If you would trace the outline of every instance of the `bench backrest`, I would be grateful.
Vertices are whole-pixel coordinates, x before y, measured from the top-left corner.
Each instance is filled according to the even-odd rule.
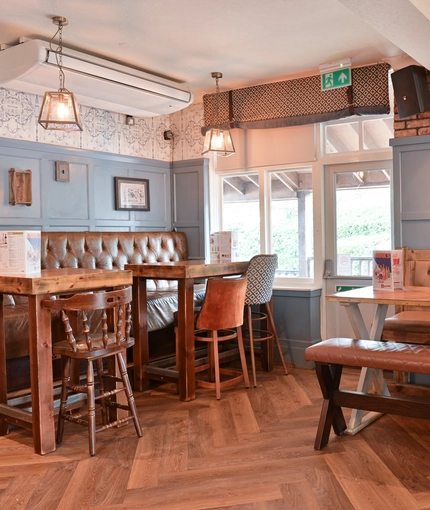
[[[430,250],[426,249],[413,249],[403,248],[404,272],[404,286],[426,286],[430,287]],[[429,309],[417,306],[396,306],[396,313],[408,310],[424,310],[429,311]]]
[[[41,269],[72,268],[124,269],[124,265],[128,263],[161,262],[184,260],[188,259],[187,241],[184,233],[160,231],[148,232],[41,232]],[[177,281],[155,280],[147,280],[147,290],[172,290],[177,288]],[[8,305],[21,304],[27,302],[26,296],[6,295],[4,303]]]
[[[41,263],[42,269],[68,268],[80,268],[123,269],[126,263],[164,262],[184,260],[188,259],[187,244],[185,234],[178,232],[166,232],[41,232]],[[177,287],[177,282],[157,280],[148,282],[148,290],[162,290]]]

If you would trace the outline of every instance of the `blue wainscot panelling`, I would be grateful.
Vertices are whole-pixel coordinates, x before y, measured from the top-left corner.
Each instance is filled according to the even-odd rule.
[[[273,308],[274,318],[284,354],[289,363],[295,366],[312,368],[314,364],[304,361],[304,350],[309,346],[321,341],[321,316],[320,309],[321,289],[311,290],[296,290],[284,289],[273,291]]]
[[[85,230],[96,231],[172,230],[171,211],[171,178],[170,163],[134,157],[68,148],[26,141],[0,139],[0,216],[5,230],[19,228],[48,231],[72,230],[81,231]],[[151,208],[148,212],[116,210],[114,182],[114,176],[133,178],[145,178],[149,180]],[[12,206],[9,202],[9,171],[12,167],[18,170],[32,170],[32,204]],[[56,181],[56,162],[68,163],[69,167],[69,179],[65,181]]]

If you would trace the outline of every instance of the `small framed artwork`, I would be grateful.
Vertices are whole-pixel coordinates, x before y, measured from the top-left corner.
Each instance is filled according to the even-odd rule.
[[[27,170],[21,171],[14,168],[9,169],[9,203],[14,206],[20,204],[29,206],[32,205],[32,174],[31,170]]]
[[[149,179],[130,178],[114,177],[115,183],[115,202],[116,210],[131,210],[150,211]]]

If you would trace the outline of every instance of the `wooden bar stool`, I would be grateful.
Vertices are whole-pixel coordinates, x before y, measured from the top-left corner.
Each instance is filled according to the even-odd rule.
[[[61,356],[63,367],[61,398],[57,432],[57,443],[61,444],[62,440],[65,420],[73,422],[87,427],[89,435],[89,451],[91,456],[95,456],[95,434],[103,430],[114,427],[132,420],[138,436],[143,436],[123,354],[127,348],[134,345],[134,339],[130,337],[131,323],[131,309],[132,291],[131,286],[124,289],[106,292],[77,294],[69,298],[61,298],[43,301],[43,306],[52,310],[60,310],[67,339],[54,344],[53,353]],[[87,381],[76,384],[70,384],[71,359],[79,361],[83,360],[87,362]],[[73,394],[85,394],[87,402],[87,414],[75,412],[68,408],[68,397]],[[102,310],[102,323],[101,332],[92,334],[88,317],[88,311]],[[83,334],[76,338],[67,313],[77,312],[83,324]],[[118,366],[119,376],[106,374],[103,365],[103,358],[114,357]],[[102,411],[102,426],[96,428],[96,404],[100,404]],[[118,403],[115,396],[121,392],[125,392],[128,405]],[[130,413],[121,418],[110,419],[119,410],[124,410]],[[96,366],[97,380],[95,380],[93,362]]]
[[[247,321],[246,339],[248,339],[250,344],[251,361],[254,387],[257,387],[256,376],[256,370],[254,342],[266,342],[270,340],[275,339],[279,354],[285,374],[288,375],[288,370],[274,322],[271,307],[271,301],[275,274],[278,263],[278,259],[276,254],[270,255],[257,255],[251,258],[246,273],[248,282],[245,300],[245,314]],[[252,305],[263,305],[265,312],[251,311]],[[261,329],[260,325],[264,321],[268,321],[268,329]]]
[[[249,380],[246,362],[244,345],[242,336],[243,312],[247,281],[246,277],[240,278],[208,278],[205,298],[196,322],[195,341],[208,342],[208,363],[196,367],[196,373],[208,370],[208,380],[196,379],[196,386],[216,389],[216,399],[221,399],[221,388],[226,388],[244,380],[245,386],[249,388]],[[220,367],[219,354],[219,343],[237,338],[242,371],[234,370]],[[232,376],[221,382],[221,374]],[[215,379],[213,382],[213,374]]]

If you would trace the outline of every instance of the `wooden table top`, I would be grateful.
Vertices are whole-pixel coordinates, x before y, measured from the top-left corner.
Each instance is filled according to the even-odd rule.
[[[406,286],[402,289],[390,290],[374,290],[372,286],[368,286],[325,296],[327,301],[334,301],[346,303],[362,303],[396,305],[408,305],[430,307],[430,287],[418,286]]]
[[[87,268],[61,268],[42,270],[40,273],[24,275],[20,274],[0,275],[0,293],[28,295],[49,294],[54,294],[72,292],[77,292],[95,289],[99,289],[132,284],[132,272],[123,270],[85,269]]]
[[[207,262],[203,260],[185,260],[187,261],[168,262],[133,264],[126,264],[124,268],[133,271],[133,275],[147,278],[164,279],[206,278],[204,277],[235,275],[245,273],[248,266],[248,261],[222,262]]]

